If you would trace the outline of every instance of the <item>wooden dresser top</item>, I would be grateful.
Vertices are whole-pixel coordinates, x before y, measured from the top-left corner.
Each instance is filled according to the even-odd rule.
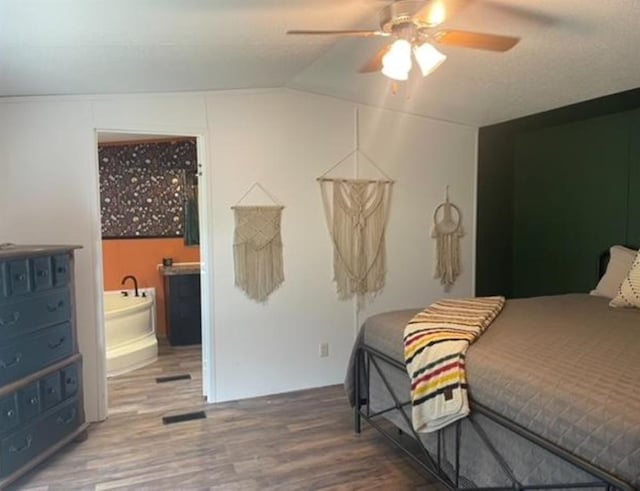
[[[48,255],[52,255],[82,248],[82,246],[78,245],[10,245],[0,244],[0,260],[10,259],[18,257]]]

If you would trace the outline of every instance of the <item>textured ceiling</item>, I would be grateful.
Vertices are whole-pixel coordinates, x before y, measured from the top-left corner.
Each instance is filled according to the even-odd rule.
[[[417,78],[401,86],[394,96],[386,78],[379,74],[359,75],[355,70],[389,40],[285,36],[286,29],[377,28],[377,12],[387,2],[373,0],[0,0],[0,96],[175,91],[278,87],[283,86],[472,125],[489,124],[640,86],[640,65],[637,51],[640,44],[640,1],[631,0],[477,0],[448,22],[447,27],[521,36],[522,40],[512,51],[501,54],[449,47],[441,49],[449,59],[427,79]]]
[[[285,31],[291,26],[313,22],[345,28],[360,22],[364,13],[375,12],[379,5],[375,0],[43,0],[0,0],[0,95],[66,94],[169,91],[275,87],[282,86],[324,53],[335,39],[329,38],[310,43],[286,36]]]

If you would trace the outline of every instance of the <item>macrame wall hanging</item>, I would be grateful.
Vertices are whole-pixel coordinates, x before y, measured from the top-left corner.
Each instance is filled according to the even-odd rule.
[[[281,235],[281,215],[284,207],[260,184],[255,182],[232,209],[235,215],[234,250],[235,285],[245,292],[248,297],[260,303],[266,302],[270,294],[284,282],[283,256],[283,249]],[[275,204],[266,206],[241,206],[240,204],[255,188],[260,190]]]
[[[446,200],[435,208],[433,218],[432,238],[436,239],[436,263],[435,278],[439,278],[446,292],[449,292],[455,282],[461,271],[460,256],[460,240],[464,235],[462,224],[462,215],[459,207],[449,201],[449,186],[446,187]]]
[[[368,294],[374,295],[384,287],[386,272],[386,258],[385,235],[391,196],[392,180],[368,157],[359,149],[358,114],[356,109],[355,118],[355,149],[333,166],[318,179],[320,186],[327,223],[334,247],[334,279],[339,299],[344,300],[357,296],[359,309]],[[332,178],[326,176],[353,156],[355,164],[355,178]],[[361,156],[385,178],[382,179],[358,179],[359,160]]]

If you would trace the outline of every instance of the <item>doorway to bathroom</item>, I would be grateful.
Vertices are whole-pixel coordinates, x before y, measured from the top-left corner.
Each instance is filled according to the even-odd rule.
[[[176,135],[98,131],[97,136],[101,224],[106,364],[109,415],[136,413],[169,412],[174,409],[202,404],[206,386],[203,382],[203,298],[201,294],[201,250],[200,217],[203,204],[200,181],[202,165],[196,137]]]

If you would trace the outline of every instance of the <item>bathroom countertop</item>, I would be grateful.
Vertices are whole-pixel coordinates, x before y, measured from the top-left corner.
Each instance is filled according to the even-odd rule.
[[[158,269],[163,276],[187,275],[192,274],[200,274],[201,270],[201,267],[199,263],[176,263],[171,266],[158,265]]]

